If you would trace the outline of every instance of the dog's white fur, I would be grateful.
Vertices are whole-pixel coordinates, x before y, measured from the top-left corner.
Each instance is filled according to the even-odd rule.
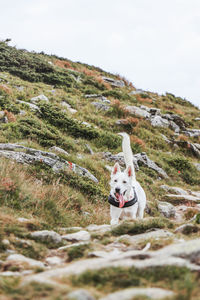
[[[130,139],[128,133],[118,133],[123,137],[122,146],[126,167],[126,171],[122,172],[118,163],[115,164],[111,174],[111,179],[110,183],[111,189],[110,194],[115,198],[116,192],[120,190],[120,194],[124,196],[124,200],[128,201],[134,197],[134,191],[133,189],[134,187],[138,198],[138,202],[132,206],[125,208],[120,208],[110,205],[111,226],[112,225],[118,224],[120,217],[126,219],[129,215],[132,219],[136,219],[136,217],[142,219],[144,214],[144,210],[146,205],[146,196],[144,191],[138,181],[136,181],[135,170],[133,163],[133,156],[130,144]]]

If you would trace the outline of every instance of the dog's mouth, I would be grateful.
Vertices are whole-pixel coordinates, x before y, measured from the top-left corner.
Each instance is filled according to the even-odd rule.
[[[124,206],[125,202],[123,195],[118,193],[115,193],[115,196],[118,202],[119,202],[119,206],[120,208]]]

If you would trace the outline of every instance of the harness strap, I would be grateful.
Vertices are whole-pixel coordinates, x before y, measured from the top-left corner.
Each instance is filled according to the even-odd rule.
[[[130,200],[125,202],[122,208],[124,208],[132,206],[137,202],[138,202],[138,198],[135,190],[134,188],[134,198]],[[116,201],[116,197],[115,199],[112,195],[109,195],[108,200],[108,202],[112,205],[116,207],[119,207],[120,204],[119,201]]]

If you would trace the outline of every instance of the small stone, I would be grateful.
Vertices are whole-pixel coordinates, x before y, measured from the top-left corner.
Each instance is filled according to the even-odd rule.
[[[16,100],[16,102],[27,105],[28,107],[29,105],[30,110],[34,112],[35,111],[39,111],[39,107],[37,105],[27,102],[19,100]]]
[[[90,234],[86,231],[83,230],[76,233],[68,234],[62,236],[62,239],[69,241],[75,242],[78,241],[86,241],[90,240]]]
[[[99,102],[91,102],[92,105],[96,107],[97,110],[107,111],[111,108],[107,105]]]
[[[20,217],[20,218],[17,219],[18,222],[25,223],[31,221],[29,219]]]
[[[52,242],[56,244],[60,243],[62,240],[61,236],[57,233],[54,231],[43,230],[41,231],[37,231],[33,232],[30,234],[32,238],[39,240],[43,242]]]
[[[160,201],[158,203],[158,209],[161,214],[168,218],[176,216],[175,215],[176,211],[174,207],[171,203]]]
[[[50,265],[59,265],[63,263],[63,259],[62,259],[58,256],[54,256],[52,257],[48,257],[46,258],[46,262]]]
[[[11,245],[10,244],[9,240],[5,239],[4,238],[1,242],[3,245],[7,246]]]
[[[52,146],[52,147],[48,149],[51,151],[53,151],[67,155],[69,155],[69,153],[61,148],[56,146]]]
[[[94,300],[96,299],[92,296],[91,295],[87,290],[81,289],[79,290],[77,290],[72,292],[67,295],[67,299],[72,300]]]
[[[125,84],[123,80],[115,80],[115,79],[103,76],[102,79],[106,82],[112,85],[112,86],[119,87],[124,87],[125,85]]]
[[[169,121],[166,119],[165,119],[158,115],[155,116],[150,119],[150,121],[152,126],[155,127],[162,127],[167,128],[169,125]]]
[[[44,101],[49,102],[49,100],[45,95],[41,94],[41,95],[31,98],[31,102],[36,103],[40,101]]]

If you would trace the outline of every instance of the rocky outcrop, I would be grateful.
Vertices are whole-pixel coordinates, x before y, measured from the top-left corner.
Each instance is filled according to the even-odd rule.
[[[42,101],[49,102],[49,100],[45,95],[41,94],[41,95],[31,98],[30,102],[31,101],[33,103],[38,103],[36,102]]]
[[[58,244],[62,241],[62,237],[57,233],[54,231],[43,230],[41,231],[36,231],[31,233],[30,236],[35,239],[43,242],[51,242],[57,244]]]
[[[38,106],[34,104],[27,102],[19,100],[16,100],[16,102],[26,105],[30,108],[30,110],[34,112],[39,111],[40,111]]]
[[[183,131],[183,133],[190,137],[199,137],[200,135],[200,129],[185,129],[187,130]]]
[[[94,107],[95,106],[96,109],[99,110],[103,111],[107,111],[111,108],[109,106],[103,103],[97,102],[93,102],[91,103]]]
[[[122,80],[116,80],[112,78],[103,76],[102,79],[106,82],[110,84],[111,86],[116,87],[124,87],[125,85],[124,81]]]
[[[168,177],[167,173],[154,162],[151,160],[149,158],[145,152],[141,152],[143,153],[140,153],[133,155],[133,162],[136,169],[137,170],[139,170],[139,166],[142,165],[154,170],[155,171],[163,178],[168,178]],[[111,162],[117,162],[122,165],[125,165],[123,154],[117,155],[113,155],[109,152],[104,152],[103,155],[103,157],[107,160]]]
[[[175,114],[161,114],[161,113],[160,109],[156,108],[150,108],[146,106],[142,105],[140,107],[136,106],[127,106],[125,107],[126,111],[133,115],[143,117],[149,120],[152,126],[154,127],[158,127],[171,128],[174,132],[179,133],[181,129],[182,130],[186,130],[185,129],[187,125],[185,121],[179,116]]]
[[[60,158],[60,157],[55,154],[50,152],[42,151],[31,148],[25,147],[21,145],[15,144],[0,144],[0,156],[15,160],[20,163],[25,164],[33,164],[37,162],[44,164],[52,168],[55,172],[59,173],[59,172],[67,169],[71,170],[77,174],[81,176],[83,176],[87,177],[97,183],[98,182],[97,178],[90,173],[87,169],[83,168],[80,166],[73,163]],[[16,151],[16,150],[20,150],[21,151]]]

